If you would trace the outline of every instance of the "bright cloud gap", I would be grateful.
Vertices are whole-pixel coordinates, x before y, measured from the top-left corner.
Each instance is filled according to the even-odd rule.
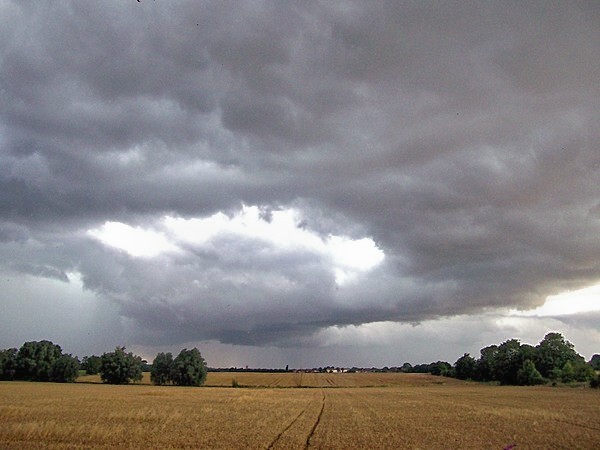
[[[314,258],[326,261],[335,277],[336,285],[343,285],[354,280],[357,276],[368,272],[384,261],[385,254],[370,237],[354,239],[347,236],[330,234],[324,237],[303,226],[301,213],[293,208],[270,211],[268,215],[259,206],[244,206],[233,217],[220,212],[208,217],[187,219],[179,217],[164,216],[147,227],[133,226],[119,222],[107,221],[101,226],[87,231],[88,235],[105,245],[125,252],[133,258],[151,258],[170,253],[185,253],[188,247],[209,250],[215,247],[217,240],[235,239],[238,241],[259,242],[262,249],[275,255],[283,253],[308,253]]]
[[[530,310],[523,311],[512,309],[509,314],[513,316],[538,317],[552,317],[579,314],[596,311],[600,311],[600,283],[580,290],[565,292],[547,297],[545,303],[537,308]]]

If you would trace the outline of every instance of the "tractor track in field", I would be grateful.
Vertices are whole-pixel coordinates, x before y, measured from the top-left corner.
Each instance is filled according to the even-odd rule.
[[[306,411],[307,410],[310,403],[309,404],[309,405],[302,410],[274,439],[267,448],[267,450],[271,450],[288,430],[295,424]]]
[[[280,385],[282,380],[282,377],[278,376],[272,382],[267,385],[269,387],[276,387]]]
[[[305,450],[309,448],[311,446],[310,442],[321,420],[325,405],[325,394],[323,390],[322,391],[321,408],[317,418],[311,429],[309,434],[307,437],[305,444]]]
[[[267,450],[271,450],[275,447],[289,429],[290,430],[309,409],[315,400],[313,397],[308,403],[289,423],[272,441],[267,448]],[[305,444],[305,448],[308,448],[309,442],[320,420],[323,412],[325,395],[322,391],[321,407],[320,411],[315,423],[312,427],[308,436]]]

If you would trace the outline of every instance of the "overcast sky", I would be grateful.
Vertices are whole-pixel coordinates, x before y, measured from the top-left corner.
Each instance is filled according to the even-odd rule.
[[[198,346],[211,366],[311,367],[325,365],[389,366],[442,359],[453,362],[463,354],[513,337],[536,345],[548,331],[561,331],[587,359],[600,349],[600,3],[596,1],[359,2],[345,1],[52,1],[0,0],[0,348],[17,347],[27,340],[50,339],[78,356],[107,352],[122,344],[151,360],[157,353]]]

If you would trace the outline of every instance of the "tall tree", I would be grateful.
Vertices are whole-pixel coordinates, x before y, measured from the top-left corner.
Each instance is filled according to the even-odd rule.
[[[0,350],[0,380],[14,380],[17,370],[17,356],[18,350],[15,348],[9,348],[11,349]]]
[[[575,351],[573,344],[566,340],[560,333],[553,332],[546,335],[536,348],[537,353],[535,363],[542,376],[554,378],[559,375],[565,364],[570,361],[575,367],[586,360]]]
[[[510,339],[499,345],[495,360],[495,366],[493,371],[494,379],[498,381],[502,384],[517,385],[518,381],[517,377],[519,369],[521,369],[525,360],[531,356],[531,346],[521,346],[519,340],[515,339]]]
[[[60,346],[51,342],[46,340],[40,341],[32,341],[24,343],[19,350],[17,356],[17,377],[23,379],[35,381],[51,381],[53,374],[53,365],[56,360],[60,358],[62,354],[62,350]]]
[[[142,358],[130,352],[128,353],[125,352],[125,347],[117,347],[114,352],[104,353],[101,357],[101,362],[100,373],[102,381],[109,384],[126,384],[132,381],[140,381],[142,378]]]
[[[19,350],[13,349],[0,352],[0,379],[21,379],[33,381],[43,381],[72,382],[78,377],[79,361],[70,355],[63,354],[60,346],[51,342],[46,340],[41,341],[32,341],[24,343]]]
[[[182,386],[200,386],[205,382],[207,374],[207,368],[205,362],[197,348],[190,349],[192,350],[183,349],[175,359],[173,363],[172,380],[174,384]]]
[[[498,345],[492,345],[481,349],[480,354],[480,358],[477,362],[477,379],[480,381],[490,381],[494,379],[494,376],[496,364],[496,359],[498,352]]]
[[[476,379],[477,375],[477,364],[475,358],[471,357],[469,353],[466,353],[456,361],[454,365],[455,373],[455,377],[459,379],[465,380],[470,379]]]
[[[172,354],[170,352],[166,353],[158,353],[152,364],[151,371],[150,371],[152,383],[156,385],[162,385],[170,383],[172,380],[173,365],[174,363]]]

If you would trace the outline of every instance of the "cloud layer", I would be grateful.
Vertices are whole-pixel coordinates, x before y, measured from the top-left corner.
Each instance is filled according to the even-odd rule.
[[[267,1],[236,4],[225,2],[94,2],[59,1],[46,4],[6,0],[0,3],[0,269],[11,276],[58,280],[65,284],[76,278],[128,324],[132,344],[162,345],[208,339],[243,345],[309,346],[327,329],[385,321],[410,323],[501,308],[534,309],[549,295],[595,284],[600,280],[600,164],[598,114],[600,67],[600,9],[597,2],[560,3],[520,2],[427,5],[404,2],[306,2],[301,5]]]

